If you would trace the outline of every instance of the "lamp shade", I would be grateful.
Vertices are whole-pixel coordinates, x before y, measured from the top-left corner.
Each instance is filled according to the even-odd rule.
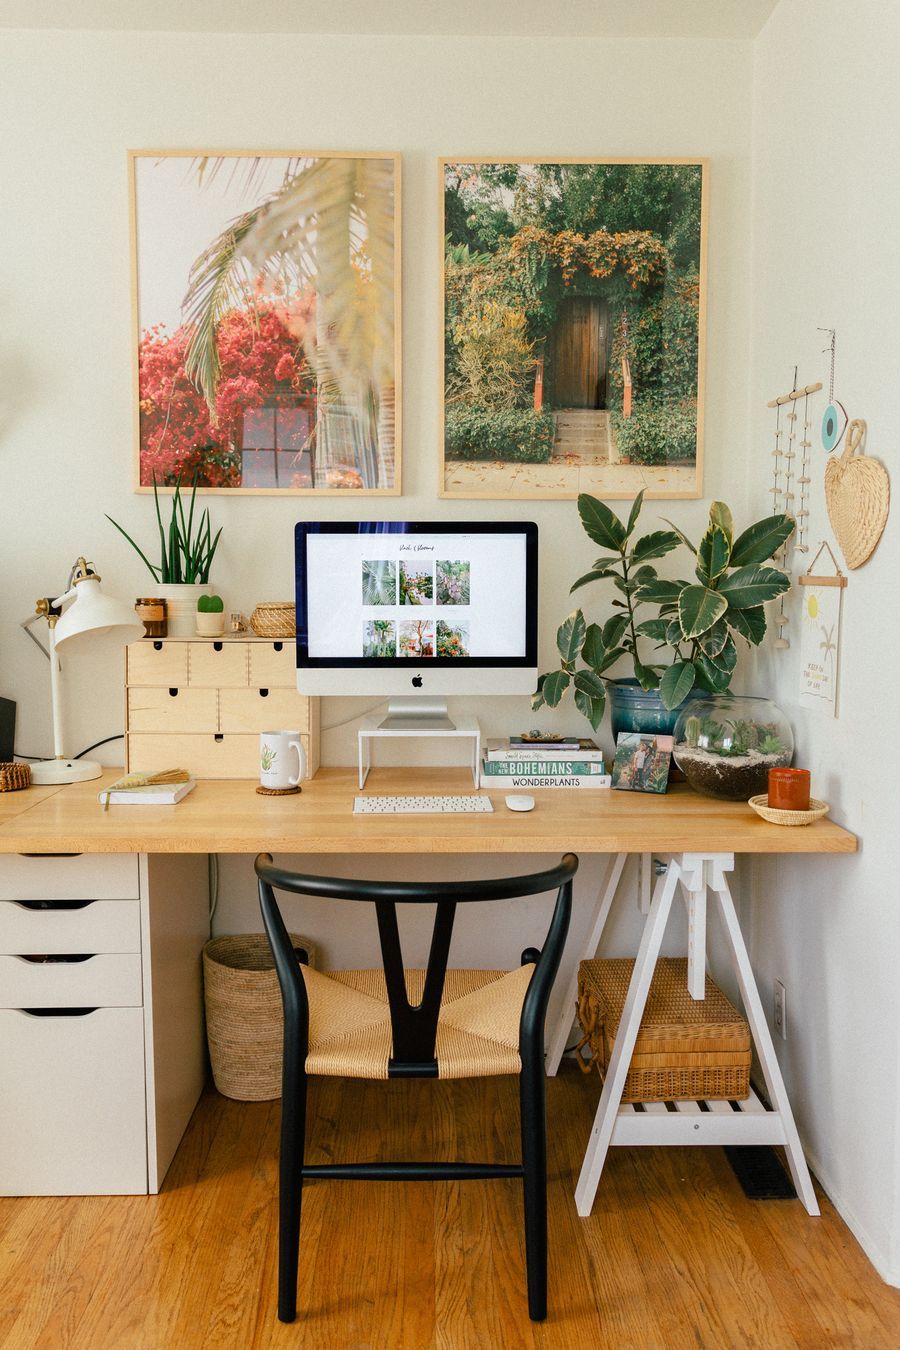
[[[54,634],[54,641],[57,648],[74,638],[90,633],[98,635],[114,630],[122,642],[129,642],[142,636],[144,632],[143,624],[138,620],[132,608],[125,602],[105,594],[101,591],[99,578],[91,576],[77,581],[73,602],[57,621]]]

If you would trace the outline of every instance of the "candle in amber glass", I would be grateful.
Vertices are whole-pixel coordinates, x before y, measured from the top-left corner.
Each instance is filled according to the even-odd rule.
[[[768,783],[768,806],[773,809],[803,811],[808,810],[810,805],[810,774],[808,770],[793,768],[774,768],[769,770]]]

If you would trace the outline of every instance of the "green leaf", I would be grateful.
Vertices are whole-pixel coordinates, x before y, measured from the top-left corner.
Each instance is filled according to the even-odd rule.
[[[651,565],[645,564],[638,567],[630,575],[630,580],[643,584],[651,581],[657,579],[657,570]]]
[[[557,644],[558,650],[564,662],[574,662],[580,653],[586,634],[586,623],[581,610],[576,610],[566,618],[557,631]]]
[[[632,558],[634,562],[640,562],[647,559],[663,557],[674,549],[678,547],[680,541],[678,535],[671,531],[656,531],[642,537],[636,542],[632,551]]]
[[[574,688],[593,698],[605,698],[605,683],[592,670],[579,670],[574,677]]]
[[[734,533],[733,518],[730,509],[724,502],[714,501],[711,506],[709,516],[709,528],[718,527],[726,534],[728,541],[732,542]]]
[[[589,494],[581,493],[577,500],[578,509],[583,527],[590,538],[601,546],[622,553],[626,540],[626,532],[625,527],[615,514],[605,504]]]
[[[737,650],[733,639],[729,634],[724,645],[717,655],[704,654],[718,670],[725,672],[731,675],[734,671],[737,661]]]
[[[570,676],[566,671],[557,670],[546,675],[541,686],[541,693],[546,704],[551,707],[557,707],[570,682]]]
[[[790,580],[784,573],[775,568],[744,566],[722,578],[719,584],[719,594],[726,598],[730,608],[739,609],[753,608],[773,599],[790,588]]]
[[[729,639],[729,634],[726,619],[722,618],[714,626],[698,637],[698,644],[703,654],[713,659],[722,651]]]
[[[638,494],[633,503],[631,509],[626,527],[626,539],[630,537],[633,531],[642,508],[645,492],[643,488]]]
[[[732,565],[735,567],[759,564],[770,558],[792,534],[794,529],[794,520],[785,514],[776,514],[759,521],[743,532],[735,542],[732,551]]]
[[[764,609],[761,606],[757,608],[737,609],[729,609],[725,617],[728,624],[751,645],[758,646],[762,641],[766,633],[767,623]]]
[[[601,557],[595,560],[593,564],[593,569],[603,571],[612,567],[620,567],[622,562],[621,555],[617,556],[611,556]]]
[[[681,704],[695,684],[696,674],[693,662],[689,661],[683,661],[675,663],[666,670],[659,684],[659,691],[661,700],[666,708],[671,710]]]
[[[663,518],[665,523],[670,527],[684,545],[689,549],[692,554],[696,554],[697,549],[679,527],[666,518]]]
[[[679,620],[677,618],[671,620],[667,619],[666,637],[665,639],[668,645],[675,647],[684,640]]]
[[[626,651],[626,647],[618,646],[607,650],[601,662],[599,662],[595,668],[595,672],[599,674],[613,666]]]
[[[536,712],[546,704],[543,695],[543,685],[547,677],[545,674],[538,677],[538,685],[531,697],[531,709]]]
[[[156,581],[161,581],[159,568],[154,566],[135,542],[120,525],[107,515],[105,516],[126,539],[148,568]]]
[[[677,603],[683,590],[687,583],[680,581],[670,581],[657,578],[658,579],[642,584],[635,597],[637,601],[644,603],[654,603],[658,604]]]
[[[621,642],[622,638],[628,627],[628,615],[614,615],[604,623],[602,631],[603,646],[609,649],[616,646]]]
[[[682,590],[679,601],[679,620],[684,638],[695,637],[711,628],[727,609],[727,600],[720,594],[702,585],[690,585]]]
[[[634,674],[642,688],[646,691],[658,688],[660,679],[652,667],[646,666],[635,657],[633,661],[634,669]]]
[[[618,574],[610,570],[592,570],[592,571],[580,577],[570,588],[570,593],[591,582],[607,578],[611,576],[617,576]]]
[[[706,657],[701,654],[696,657],[694,661],[697,684],[708,693],[725,692],[729,687],[731,679],[731,673],[717,667]]]
[[[667,633],[669,626],[669,621],[663,618],[657,618],[644,621],[637,625],[636,630],[637,633],[650,638],[656,641],[663,642],[667,642]]]
[[[715,581],[727,568],[731,552],[729,539],[722,528],[716,525],[710,527],[700,543],[697,555],[697,573],[703,581],[710,582]]]
[[[598,625],[591,623],[587,628],[581,651],[582,659],[588,667],[595,670],[600,667],[605,657],[607,648],[603,640],[602,631]]]
[[[593,697],[577,689],[574,696],[575,705],[578,709],[589,721],[594,731],[599,731],[602,722],[605,709],[605,690],[603,698]]]

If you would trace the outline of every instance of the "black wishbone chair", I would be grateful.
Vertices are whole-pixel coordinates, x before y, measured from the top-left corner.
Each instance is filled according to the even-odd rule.
[[[479,881],[429,883],[368,881],[304,875],[277,868],[268,854],[260,854],[255,863],[264,924],[273,953],[284,1006],[284,1062],[280,1158],[278,1318],[286,1323],[295,1320],[302,1187],[304,1178],[387,1180],[448,1180],[521,1177],[523,1181],[529,1316],[538,1322],[547,1315],[547,1233],[544,1026],[548,1000],[567,935],[577,857],[567,853],[558,865],[537,874]],[[521,1120],[521,1164],[466,1162],[393,1162],[305,1165],[304,1158],[307,1076],[316,1075],[378,1079],[478,1077],[502,1074],[519,1075]],[[383,965],[378,970],[316,972],[297,960],[274,891],[374,903]],[[519,898],[554,891],[557,899],[543,948],[527,947],[513,972],[448,969],[448,957],[457,903]],[[396,905],[410,903],[437,906],[426,971],[403,970]]]

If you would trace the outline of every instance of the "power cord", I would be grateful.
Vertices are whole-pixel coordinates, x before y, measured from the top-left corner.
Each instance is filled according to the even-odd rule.
[[[93,750],[105,744],[118,740],[124,740],[124,733],[119,733],[97,741],[82,750],[71,758],[76,759],[81,758]],[[14,757],[19,759],[40,762],[48,757],[42,756],[28,755],[18,751],[14,751]]]

